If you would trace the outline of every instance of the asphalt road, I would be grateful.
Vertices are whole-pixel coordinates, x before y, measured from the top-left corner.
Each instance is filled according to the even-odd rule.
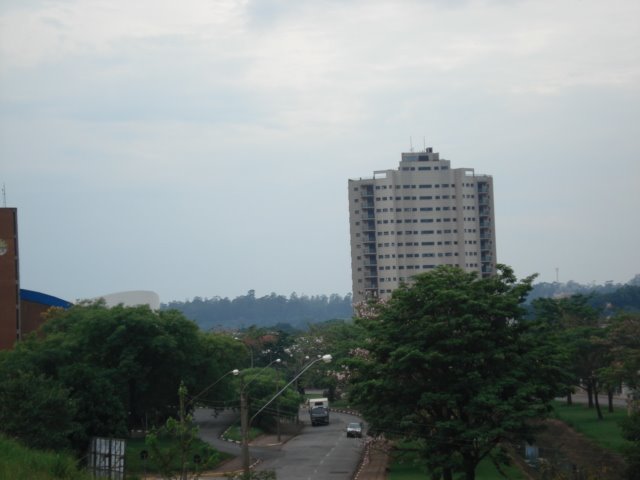
[[[278,480],[350,480],[360,460],[363,448],[363,439],[346,438],[346,424],[352,421],[360,421],[357,417],[347,414],[332,412],[330,425],[311,427],[306,410],[300,410],[300,418],[305,425],[300,434],[282,445],[264,447],[250,446],[250,455],[253,460],[260,460],[256,468],[260,470],[275,470]],[[224,411],[214,418],[212,409],[197,409],[193,417],[200,427],[200,437],[219,450],[236,456],[240,456],[240,446],[220,439],[221,434],[227,426],[237,420],[238,412]]]
[[[278,480],[350,480],[358,465],[363,449],[363,440],[355,438],[346,438],[346,427],[347,423],[360,420],[352,415],[331,412],[330,425],[311,427],[307,412],[301,410],[300,417],[305,422],[305,426],[300,435],[293,438],[281,447],[282,456],[266,459],[258,465],[257,470],[275,470]]]

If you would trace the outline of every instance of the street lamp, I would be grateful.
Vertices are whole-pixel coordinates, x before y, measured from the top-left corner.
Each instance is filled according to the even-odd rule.
[[[320,361],[327,363],[331,362],[332,358],[331,354],[325,354],[308,363],[297,375],[280,390],[248,420],[248,410],[247,406],[246,395],[243,388],[241,391],[241,415],[242,437],[242,445],[243,467],[245,478],[249,478],[250,469],[249,464],[248,428],[251,423],[258,415],[303,374],[316,363]]]
[[[243,469],[248,479],[248,476],[250,465],[248,443],[248,428],[249,424],[248,419],[248,409],[247,388],[257,377],[245,384],[243,376],[240,376],[241,384],[240,393],[241,425],[242,447]],[[269,367],[274,363],[280,363],[282,359],[278,358],[259,370],[258,373]]]
[[[226,372],[224,375],[219,378],[214,382],[208,386],[196,396],[192,397],[189,403],[195,404],[195,401],[226,377],[231,374],[235,376],[239,375],[240,371],[237,369],[233,369],[233,370]]]

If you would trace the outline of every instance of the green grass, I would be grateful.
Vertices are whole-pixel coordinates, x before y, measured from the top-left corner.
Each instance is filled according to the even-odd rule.
[[[338,400],[334,400],[334,401],[330,403],[330,407],[336,409],[340,408],[345,409],[350,408],[349,401],[346,399],[340,399]]]
[[[476,480],[492,480],[504,478],[497,471],[491,460],[485,458],[478,466],[476,470]],[[507,474],[509,479],[514,480],[520,480],[525,478],[520,470],[516,466],[501,466],[502,470]]]
[[[603,447],[617,452],[621,452],[623,446],[628,445],[628,441],[623,440],[619,423],[627,414],[624,408],[614,408],[614,413],[609,413],[606,405],[601,406],[604,419],[598,420],[595,408],[589,409],[586,405],[576,404],[569,406],[562,402],[558,401],[553,404],[555,413],[558,419],[562,420],[576,430],[590,438]]]
[[[0,478],[16,480],[90,480],[91,476],[87,473],[77,469],[75,460],[71,455],[33,450],[23,446],[17,442],[0,435]]]
[[[145,443],[144,438],[127,440],[126,455],[127,474],[141,474],[145,472],[158,472],[158,463],[152,458],[150,449]],[[190,463],[196,453],[204,461],[213,455],[213,461],[201,464],[199,469],[204,470],[212,469],[221,462],[232,456],[222,452],[218,452],[203,441],[196,439],[193,447],[188,456]],[[175,441],[167,438],[163,438],[159,439],[160,449],[170,448]],[[144,449],[150,454],[146,461],[142,460],[140,454]],[[174,468],[178,468],[178,458],[174,463]]]
[[[242,438],[240,426],[236,425],[232,425],[224,434],[224,438],[235,441],[240,442]],[[251,427],[249,431],[249,441],[253,440],[263,434],[265,434],[263,430],[257,427]]]

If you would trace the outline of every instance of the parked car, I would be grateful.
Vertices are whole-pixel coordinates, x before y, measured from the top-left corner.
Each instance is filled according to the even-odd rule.
[[[352,422],[347,425],[346,433],[347,437],[354,437],[361,438],[362,436],[362,432],[363,428],[362,423],[358,422]]]

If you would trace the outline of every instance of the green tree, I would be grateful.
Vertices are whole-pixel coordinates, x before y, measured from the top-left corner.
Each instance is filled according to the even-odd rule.
[[[170,416],[176,413],[178,406],[178,387],[182,378],[189,391],[201,391],[221,376],[233,361],[233,356],[244,348],[231,339],[202,333],[195,324],[176,311],[155,312],[146,307],[122,307],[106,308],[102,302],[77,305],[67,310],[53,310],[40,332],[20,342],[13,351],[2,355],[0,363],[0,376],[19,371],[54,382],[64,388],[75,406],[74,420],[82,425],[82,429],[73,433],[73,443],[77,450],[85,449],[89,436],[125,436],[129,429],[161,424]],[[230,395],[229,382],[225,381],[220,384]]]
[[[348,388],[349,371],[347,363],[357,349],[365,346],[367,332],[362,326],[350,320],[331,320],[329,321],[310,325],[308,336],[315,340],[315,344],[322,345],[321,354],[330,353],[333,358],[331,364],[312,369],[305,376],[305,380],[313,386],[327,390],[331,402]]]
[[[610,351],[610,364],[604,369],[603,374],[609,377],[611,381],[620,384],[624,383],[629,387],[635,390],[640,389],[640,314],[634,313],[624,313],[613,318],[608,326],[606,338]]]
[[[623,437],[631,443],[625,447],[624,452],[627,464],[627,480],[640,480],[640,412],[636,412],[625,419],[621,424]]]
[[[18,371],[11,373],[5,371],[0,374],[0,431],[10,437],[17,438],[24,444],[32,448],[57,450],[70,447],[70,437],[78,432],[80,426],[74,419],[76,411],[75,402],[70,398],[69,391],[58,382],[43,375],[37,375],[30,372]]]
[[[544,322],[550,327],[551,332],[567,351],[570,356],[570,371],[572,375],[572,384],[582,388],[587,392],[589,408],[595,408],[598,419],[603,418],[599,400],[599,393],[605,389],[610,397],[614,385],[610,382],[611,375],[603,375],[604,370],[610,362],[611,346],[605,339],[606,333],[605,325],[595,309],[589,305],[591,297],[579,294],[568,297],[553,299],[548,298],[535,300],[532,305],[537,319]],[[567,390],[567,399],[570,404],[572,390],[570,386]]]
[[[279,390],[285,386],[287,377],[278,370],[279,366],[274,368],[264,368],[248,369],[240,373],[243,377],[237,379],[238,384],[245,386],[249,403],[249,418],[253,417],[265,404],[270,401]],[[276,414],[282,417],[293,417],[297,415],[301,398],[294,388],[289,388],[281,394],[266,408],[258,415],[252,424],[258,424],[265,428],[272,429],[276,420]]]
[[[368,353],[355,360],[351,398],[376,431],[413,441],[432,475],[451,479],[455,471],[463,472],[467,480],[474,480],[476,466],[485,457],[492,456],[496,462],[505,462],[505,456],[494,453],[502,442],[532,437],[531,419],[544,416],[550,408],[548,402],[558,394],[564,379],[563,358],[556,345],[545,340],[544,326],[521,320],[523,312],[521,305],[531,287],[532,277],[518,282],[510,268],[499,265],[495,277],[482,278],[457,268],[445,266],[415,277],[413,283],[396,289],[388,303],[371,310],[375,314],[356,320],[369,334]]]
[[[187,414],[186,405],[187,389],[182,383],[178,390],[179,400],[178,419],[171,417],[167,420],[164,426],[155,430],[146,437],[145,442],[149,447],[151,451],[150,459],[158,465],[162,477],[169,480],[194,480],[200,477],[203,466],[207,466],[218,462],[218,455],[216,451],[210,448],[202,449],[197,449],[198,439],[198,429],[194,424],[191,416]],[[161,439],[168,441],[162,446]]]

